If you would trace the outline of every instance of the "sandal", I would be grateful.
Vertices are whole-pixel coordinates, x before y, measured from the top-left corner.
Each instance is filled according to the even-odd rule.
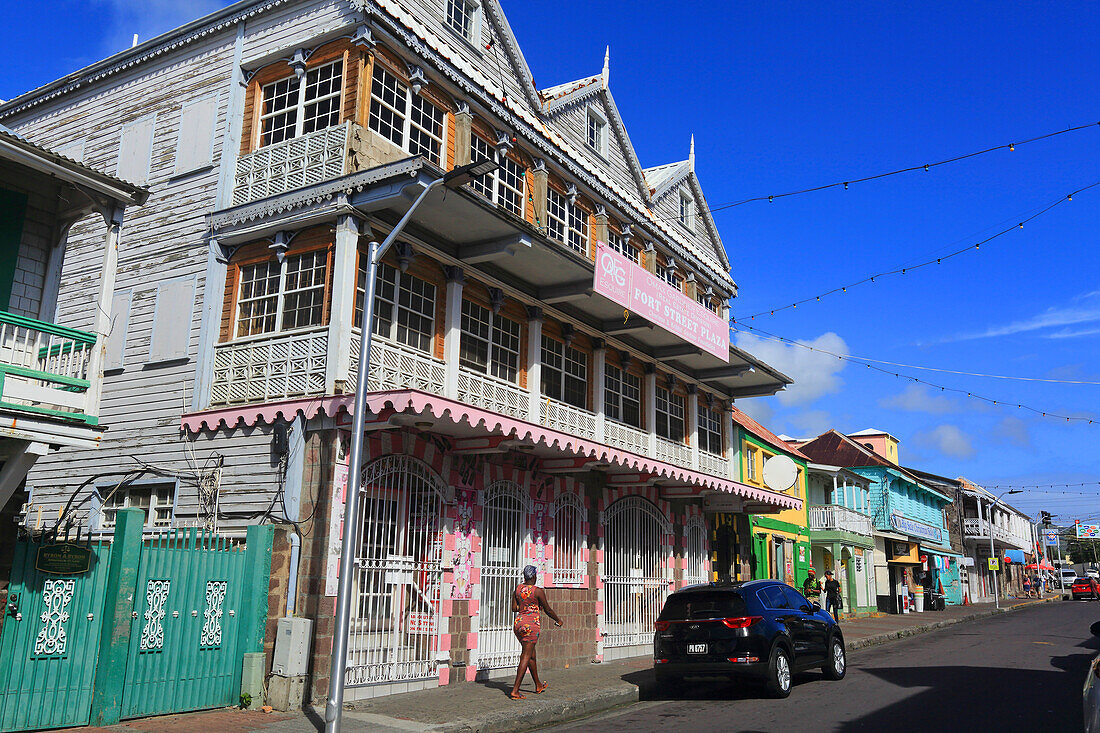
[[[510,698],[513,700],[525,700],[526,696],[519,693],[510,693]]]
[[[535,694],[541,694],[546,691],[549,686],[549,682],[543,682],[540,687],[536,687]]]

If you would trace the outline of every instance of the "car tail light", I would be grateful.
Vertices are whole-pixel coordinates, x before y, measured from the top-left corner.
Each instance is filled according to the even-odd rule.
[[[733,663],[755,663],[760,661],[759,657],[749,656],[743,657],[730,657],[726,660]]]
[[[726,618],[721,621],[727,627],[733,629],[738,629],[747,628],[763,620],[762,617],[756,616],[750,616],[746,617],[742,617]]]
[[[656,621],[654,625],[656,631],[661,632],[667,631],[670,626],[670,622],[664,621]]]
[[[654,659],[654,663],[657,664],[662,664],[667,663],[670,661],[667,659]]]

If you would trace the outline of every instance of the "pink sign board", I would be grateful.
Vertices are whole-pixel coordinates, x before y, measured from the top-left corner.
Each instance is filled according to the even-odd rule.
[[[594,290],[645,319],[726,362],[729,358],[729,326],[722,318],[677,290],[643,268],[612,249],[604,242],[597,242]]]

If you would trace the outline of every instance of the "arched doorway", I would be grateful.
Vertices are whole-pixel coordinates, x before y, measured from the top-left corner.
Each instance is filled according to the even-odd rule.
[[[424,463],[408,455],[394,455],[381,458],[363,468],[360,514],[361,539],[356,558],[353,616],[350,620],[347,683],[352,685],[436,678],[442,571],[444,484]]]
[[[654,625],[668,592],[667,559],[669,552],[665,537],[671,534],[671,526],[656,506],[642,497],[631,496],[615,501],[604,514],[605,542],[604,584],[605,588],[605,647],[623,647],[652,644]]]
[[[514,615],[511,608],[512,593],[521,580],[522,569],[525,563],[524,554],[528,534],[526,518],[531,508],[530,500],[519,485],[511,481],[497,481],[485,491],[482,531],[481,601],[478,634],[478,669],[513,667],[518,664],[521,648],[513,632]]]

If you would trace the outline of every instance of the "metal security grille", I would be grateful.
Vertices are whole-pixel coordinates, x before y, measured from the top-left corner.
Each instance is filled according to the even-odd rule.
[[[437,661],[443,539],[443,488],[425,465],[410,456],[387,456],[366,467],[362,484],[361,539],[356,565],[355,605],[349,633],[347,684],[354,685],[432,678],[437,675]]]
[[[480,620],[478,632],[478,667],[484,669],[510,667],[518,664],[521,648],[513,632],[514,615],[511,609],[512,594],[521,580],[525,543],[527,538],[526,517],[530,504],[518,485],[509,481],[499,481],[486,490],[483,523]]]
[[[605,528],[605,647],[616,647],[652,644],[654,625],[668,592],[668,579],[665,574],[667,548],[662,536],[672,533],[667,520],[653,504],[641,497],[633,496],[621,499],[610,506],[603,516]]]
[[[684,585],[698,584],[707,582],[707,576],[705,564],[706,552],[706,534],[703,522],[698,516],[693,516],[688,521],[685,527],[685,550],[686,560],[683,581]]]

